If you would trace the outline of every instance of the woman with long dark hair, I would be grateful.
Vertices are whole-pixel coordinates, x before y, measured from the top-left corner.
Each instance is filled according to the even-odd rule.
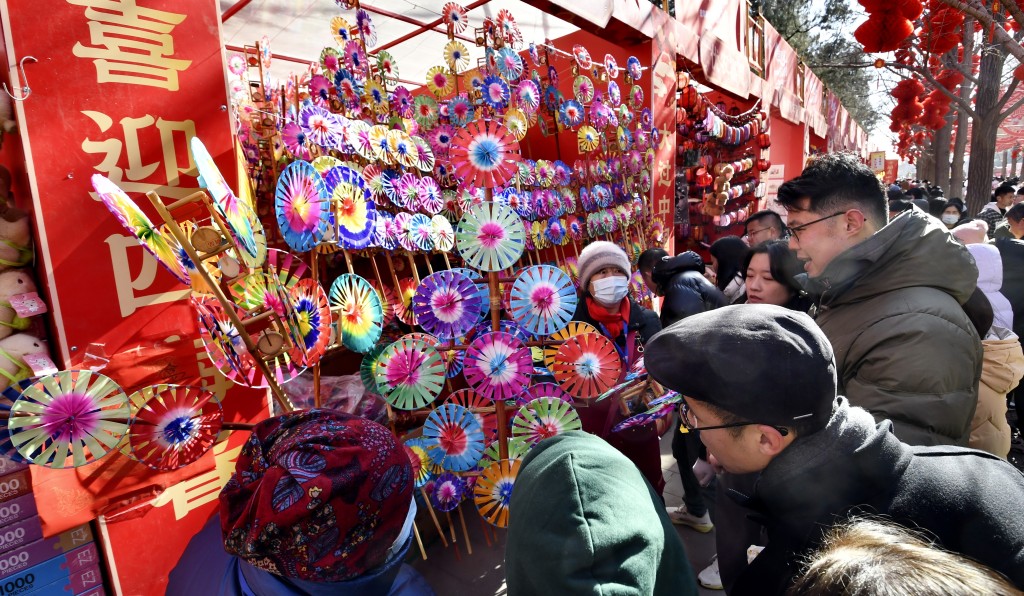
[[[737,236],[726,236],[715,241],[710,248],[712,263],[716,277],[716,285],[725,295],[729,304],[737,303],[744,296],[744,288],[743,263],[750,248]]]

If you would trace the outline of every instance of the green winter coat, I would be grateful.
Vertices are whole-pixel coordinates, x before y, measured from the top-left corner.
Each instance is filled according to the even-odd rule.
[[[976,404],[982,363],[982,346],[976,331],[961,307],[977,286],[978,270],[971,255],[937,220],[915,209],[901,214],[867,240],[843,252],[827,265],[821,276],[806,281],[808,291],[819,298],[815,319],[833,345],[839,377],[839,394],[847,396],[851,404],[867,409],[878,420],[892,420],[897,437],[911,445],[967,445]]]
[[[698,594],[696,582],[679,535],[666,514],[663,504],[637,469],[625,456],[596,436],[580,431],[571,431],[540,442],[524,459],[511,496],[505,562],[509,596],[599,595],[604,596],[685,596]]]

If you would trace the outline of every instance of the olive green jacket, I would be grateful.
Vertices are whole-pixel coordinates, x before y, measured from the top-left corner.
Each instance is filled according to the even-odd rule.
[[[852,404],[870,411],[877,420],[892,420],[897,437],[912,445],[956,444],[966,447],[977,402],[983,350],[977,332],[961,307],[977,286],[978,270],[970,253],[935,219],[916,209],[898,216],[871,237],[837,256],[817,278],[805,280],[808,291],[819,298],[812,314],[833,345],[839,377],[839,390]]]

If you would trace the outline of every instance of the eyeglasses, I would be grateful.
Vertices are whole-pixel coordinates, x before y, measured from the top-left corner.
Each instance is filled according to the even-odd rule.
[[[787,234],[799,241],[798,233],[801,231],[814,224],[823,221],[843,215],[850,210],[844,210],[800,225],[791,227],[787,226],[785,229]]]
[[[769,227],[765,227],[758,229],[754,230],[750,230],[745,233],[744,237],[749,239],[756,235],[762,232],[769,231],[773,229],[770,225]]]
[[[763,424],[758,422],[739,422],[720,425],[706,426],[703,427],[697,426],[691,418],[692,415],[685,401],[679,404],[679,411],[682,424],[687,432],[700,431],[706,431],[719,429],[734,428],[746,426]],[[778,430],[781,436],[787,436],[790,432],[784,427],[764,424]]]

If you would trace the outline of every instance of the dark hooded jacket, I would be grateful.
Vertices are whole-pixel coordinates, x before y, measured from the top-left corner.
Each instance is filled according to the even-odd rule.
[[[837,256],[818,277],[804,281],[809,293],[819,298],[812,314],[834,348],[839,378],[839,393],[847,396],[852,404],[870,411],[877,420],[891,419],[897,437],[912,445],[966,445],[977,401],[983,349],[977,332],[962,308],[977,286],[978,270],[970,253],[936,219],[914,209],[898,216],[871,237]]]
[[[505,565],[509,596],[583,595],[648,596],[684,596],[697,594],[697,586],[680,536],[668,518],[663,503],[631,462],[602,440],[581,431],[570,431],[538,443],[523,460],[511,498]]]
[[[702,259],[696,252],[688,251],[674,257],[667,258],[656,264],[652,271],[652,278],[664,298],[661,309],[661,324],[663,328],[689,316],[726,305],[728,301],[718,288],[704,277],[705,265]]]
[[[767,526],[768,545],[740,576],[731,595],[783,595],[794,574],[799,572],[803,558],[820,547],[827,529],[855,515],[881,516],[899,525],[923,530],[943,548],[962,554],[1006,575],[1019,588],[1024,588],[1024,518],[1018,509],[1024,500],[1024,476],[1013,466],[991,454],[967,448],[946,446],[912,447],[896,439],[887,421],[876,424],[864,410],[851,407],[845,399],[839,397],[827,428],[806,437],[800,437],[769,463],[755,485],[754,494],[745,500],[733,491],[730,495],[755,512],[753,518]]]

